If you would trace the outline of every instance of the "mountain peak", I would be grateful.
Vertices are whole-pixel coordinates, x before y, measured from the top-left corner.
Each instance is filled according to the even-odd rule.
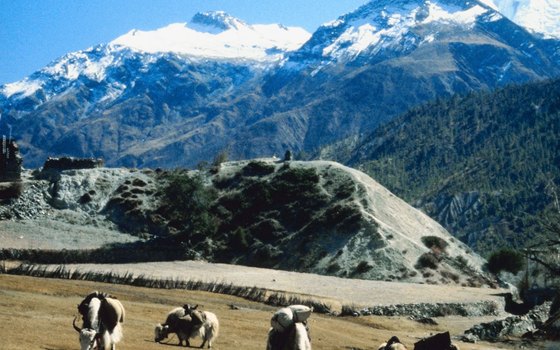
[[[425,43],[429,43],[442,35],[462,32],[467,33],[481,21],[497,21],[503,17],[482,1],[454,0],[380,0],[367,3],[352,12],[338,18],[321,26],[310,41],[306,44],[306,48],[316,59],[330,61],[350,61],[361,55],[373,57],[381,52],[408,52]]]
[[[285,52],[297,49],[310,37],[310,33],[299,27],[286,27],[276,24],[261,25],[261,24],[250,25],[222,11],[198,13],[193,17],[191,23],[176,23],[151,31],[134,30],[114,40],[111,44],[130,48],[134,50],[149,53],[165,53],[170,52],[195,57],[209,59],[230,59],[250,60],[264,62],[278,61]]]
[[[238,30],[242,27],[247,27],[248,25],[244,22],[230,15],[223,11],[210,11],[208,12],[200,12],[194,15],[189,25],[192,29],[202,32],[218,33],[232,29]]]

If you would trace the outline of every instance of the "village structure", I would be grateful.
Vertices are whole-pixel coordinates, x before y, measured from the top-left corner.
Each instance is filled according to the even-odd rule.
[[[20,156],[19,149],[16,143],[13,139],[7,139],[6,136],[2,136],[0,158],[0,182],[12,182],[21,180],[22,164],[22,157]]]

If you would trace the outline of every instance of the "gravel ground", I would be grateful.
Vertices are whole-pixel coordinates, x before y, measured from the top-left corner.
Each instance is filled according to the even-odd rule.
[[[136,237],[107,229],[83,225],[74,225],[52,220],[40,219],[42,220],[22,220],[18,221],[0,220],[0,248],[33,249],[89,249],[98,248],[108,243],[119,243],[132,242],[139,239]]]

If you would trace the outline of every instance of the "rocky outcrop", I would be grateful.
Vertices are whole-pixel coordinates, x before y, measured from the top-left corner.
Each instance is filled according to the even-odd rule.
[[[496,341],[510,337],[519,337],[529,332],[537,331],[547,320],[551,303],[547,302],[535,308],[525,315],[521,316],[514,316],[503,319],[476,325],[465,331],[464,339],[465,341],[474,342],[479,340],[490,341]]]
[[[499,313],[500,305],[495,301],[482,301],[475,303],[423,303],[405,304],[383,305],[378,305],[358,310],[343,310],[344,315],[365,316],[373,315],[380,316],[407,316],[420,322],[430,322],[427,319],[435,317],[442,317],[454,315],[466,317],[471,317],[486,316],[491,315],[496,317]]]
[[[422,339],[414,344],[414,350],[457,350],[458,348],[452,344],[450,334],[449,332],[442,332],[444,333],[439,333],[429,337]]]

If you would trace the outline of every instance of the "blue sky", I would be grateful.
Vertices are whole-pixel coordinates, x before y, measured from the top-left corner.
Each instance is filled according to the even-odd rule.
[[[289,26],[300,26],[312,33],[321,24],[353,10],[368,1],[364,0],[188,0],[12,0],[0,0],[0,85],[19,80],[40,69],[57,58],[69,52],[85,49],[94,45],[108,42],[132,29],[151,30],[162,27],[171,23],[188,22],[196,12],[216,10],[222,10],[250,24],[265,23],[279,23]]]

